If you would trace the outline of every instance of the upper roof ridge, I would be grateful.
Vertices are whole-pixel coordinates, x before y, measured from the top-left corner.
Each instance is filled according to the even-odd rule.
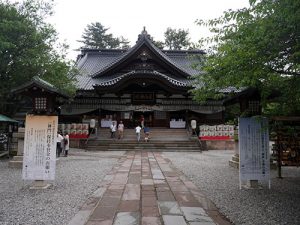
[[[150,40],[151,38],[151,37],[146,30],[146,27],[144,26],[142,31],[141,34],[138,35],[138,39],[137,42],[141,40],[141,39],[145,39],[146,38]]]

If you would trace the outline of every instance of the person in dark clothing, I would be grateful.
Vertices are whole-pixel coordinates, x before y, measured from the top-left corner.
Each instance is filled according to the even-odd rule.
[[[57,150],[56,151],[57,157],[60,157],[60,155],[62,151],[62,142],[64,138],[63,137],[59,132],[57,135]]]

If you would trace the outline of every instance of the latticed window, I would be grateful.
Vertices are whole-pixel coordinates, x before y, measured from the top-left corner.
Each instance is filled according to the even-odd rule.
[[[259,113],[260,111],[260,101],[249,101],[249,111],[252,113]]]
[[[35,110],[46,110],[47,108],[47,98],[45,97],[38,97],[36,98],[35,99]]]

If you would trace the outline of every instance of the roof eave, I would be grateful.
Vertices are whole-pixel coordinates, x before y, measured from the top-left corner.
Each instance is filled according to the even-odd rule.
[[[18,87],[11,90],[11,93],[15,94],[19,94],[23,92],[24,92],[25,89],[30,88],[36,86],[42,88],[43,88],[49,92],[57,95],[66,99],[70,98],[71,97],[63,93],[53,86],[46,85],[46,84],[39,81],[39,80],[43,80],[40,78],[36,79],[36,77],[33,77],[32,80]]]

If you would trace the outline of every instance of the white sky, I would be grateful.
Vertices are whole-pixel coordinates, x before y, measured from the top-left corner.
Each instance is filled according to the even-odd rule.
[[[138,0],[55,0],[54,10],[55,14],[48,20],[53,24],[59,34],[59,38],[69,44],[70,48],[68,57],[75,60],[78,53],[73,49],[78,49],[82,44],[76,41],[80,40],[85,27],[92,22],[100,22],[103,26],[110,28],[107,33],[111,33],[116,37],[123,36],[129,40],[132,46],[135,43],[144,26],[150,35],[156,40],[164,40],[164,33],[168,27],[174,28],[189,29],[191,40],[195,42],[204,36],[209,35],[206,30],[195,24],[196,19],[210,19],[220,16],[222,12],[228,9],[236,9],[248,6],[248,0],[155,0],[148,1]]]

